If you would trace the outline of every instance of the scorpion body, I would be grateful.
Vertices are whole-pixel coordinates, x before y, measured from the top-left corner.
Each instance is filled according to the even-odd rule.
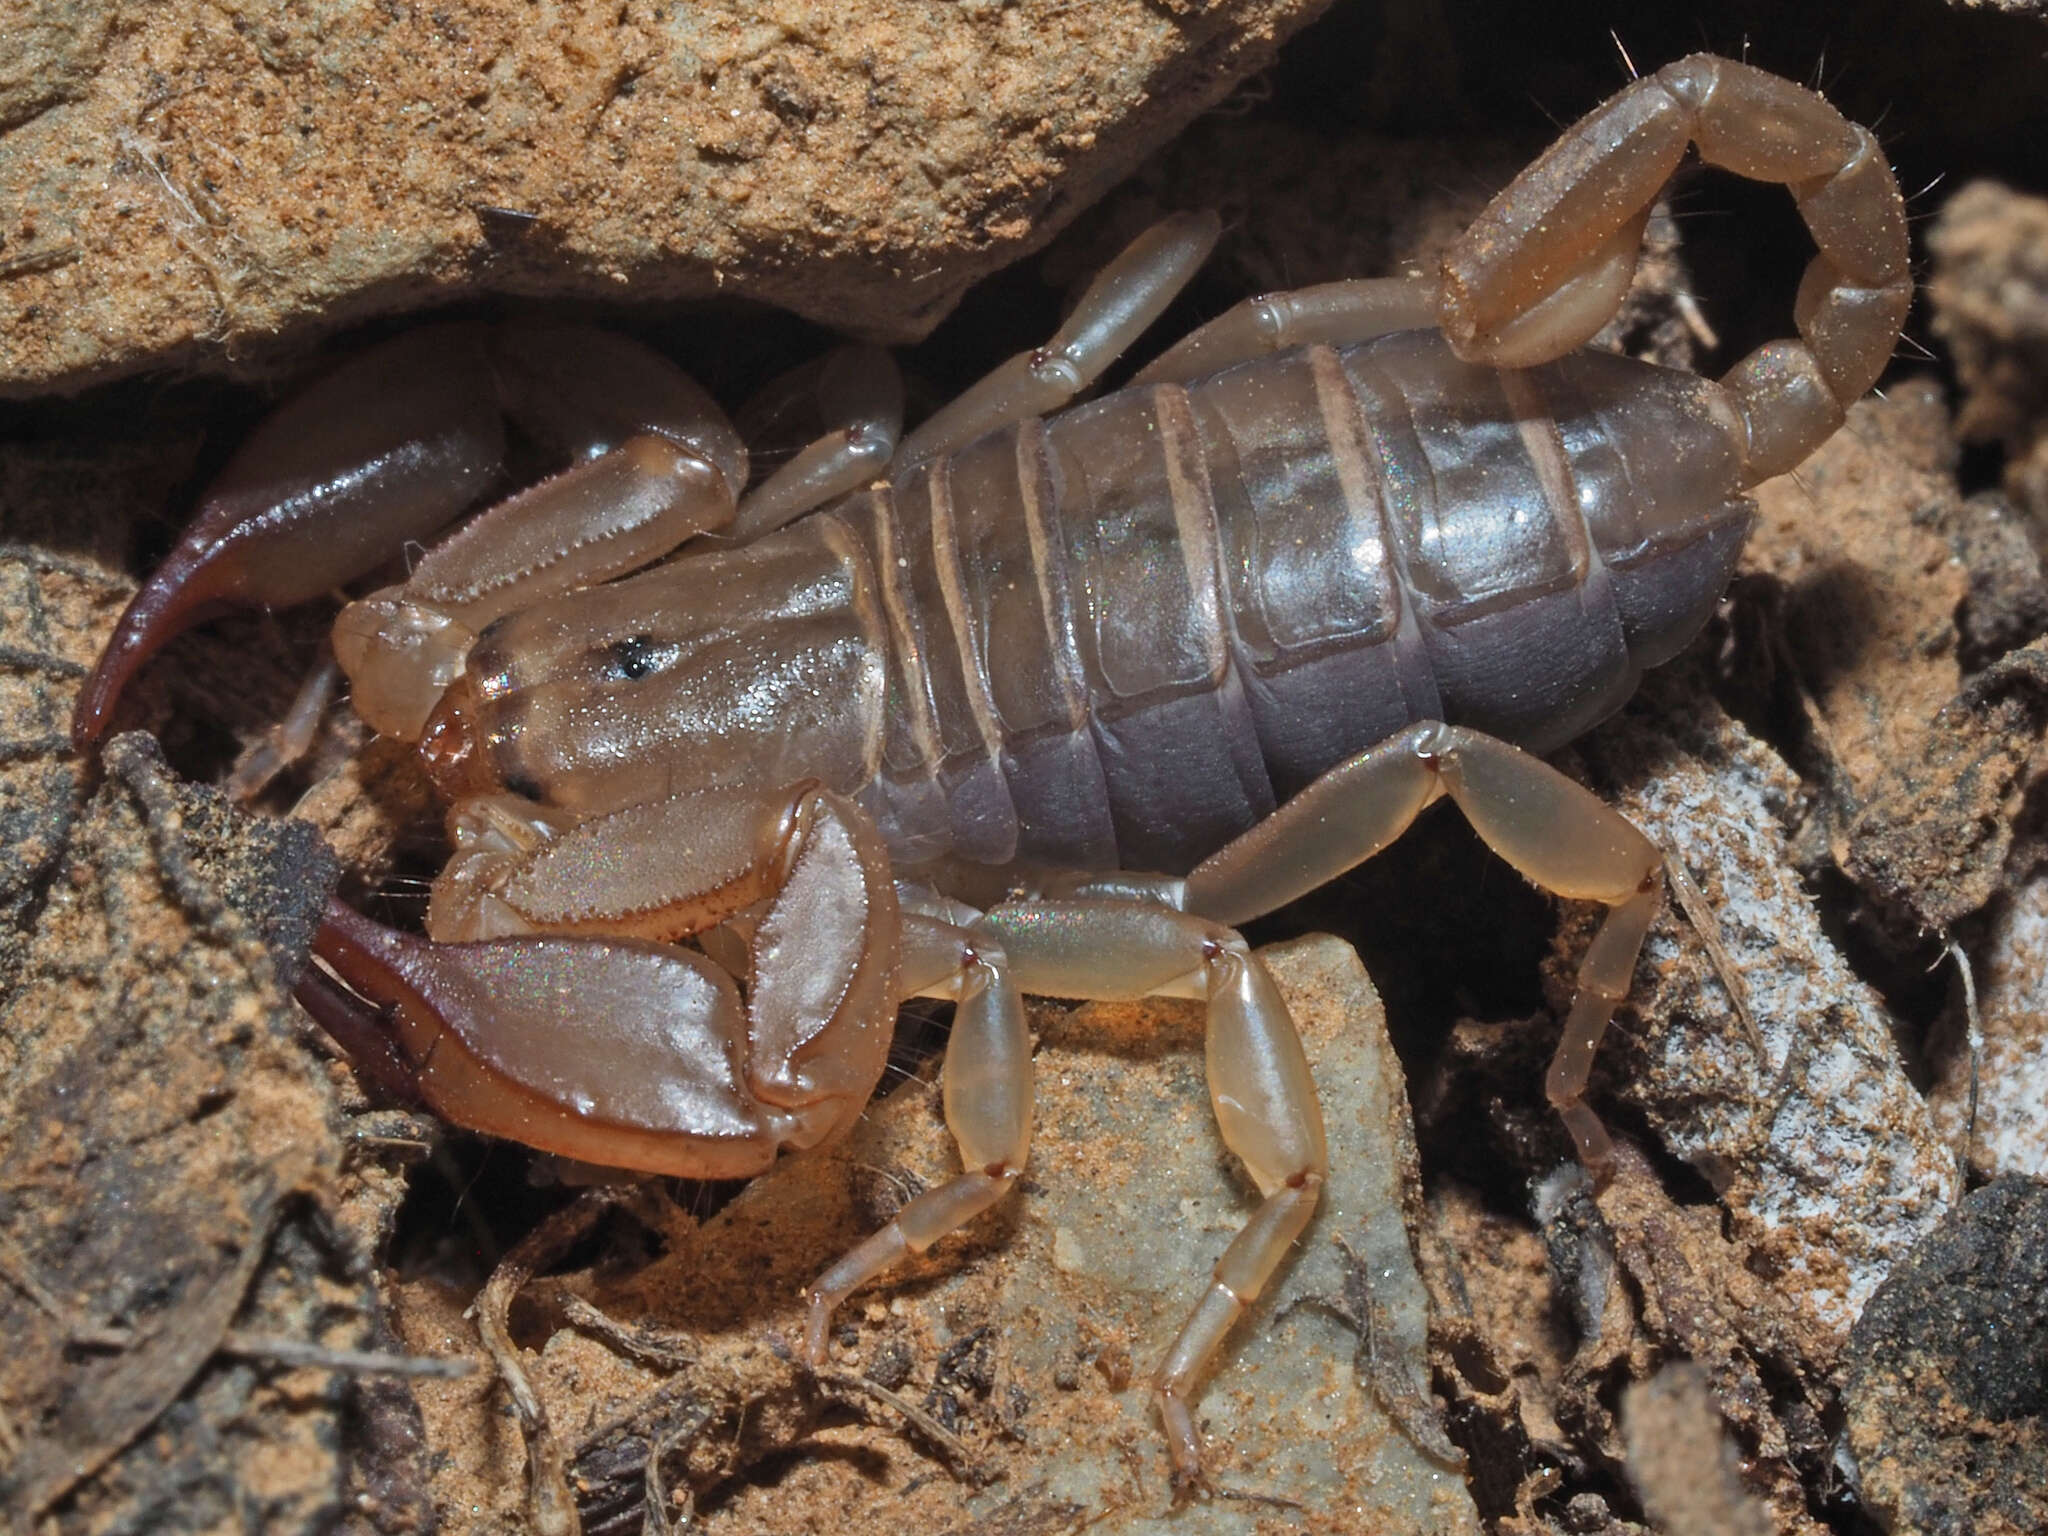
[[[1314,1084],[1285,1002],[1235,929],[1374,855],[1441,797],[1532,882],[1608,910],[1585,955],[1545,1091],[1596,1178],[1612,1146],[1585,1098],[1593,1057],[1661,900],[1661,856],[1625,819],[1533,756],[1603,717],[1705,622],[1752,520],[1746,489],[1810,454],[1884,369],[1911,297],[1904,209],[1877,142],[1809,91],[1744,65],[1697,55],[1636,81],[1565,134],[1450,246],[1434,279],[1347,282],[1247,301],[1180,342],[1121,392],[1062,411],[1162,310],[1216,238],[1213,216],[1169,218],[1110,264],[1047,346],[1008,361],[900,442],[900,387],[879,355],[838,353],[809,382],[831,431],[750,490],[746,447],[715,405],[661,356],[587,327],[442,325],[372,350],[276,413],[221,475],[182,544],[137,595],[80,695],[73,741],[96,742],[127,679],[168,636],[227,602],[297,602],[368,574],[406,538],[426,538],[503,473],[506,424],[565,449],[573,467],[471,519],[393,586],[342,609],[333,645],[367,723],[410,740],[449,799],[454,856],[435,886],[424,940],[330,903],[297,995],[367,1074],[471,1127],[596,1163],[704,1177],[744,1175],[843,1132],[880,1079],[897,1003],[916,994],[957,1000],[942,1087],[963,1167],[825,1270],[806,1294],[805,1353],[822,1364],[839,1301],[1005,1197],[1026,1166],[1032,1124],[1031,1043],[1020,995],[1201,998],[1218,1130],[1261,1193],[1154,1378],[1178,1482],[1201,1478],[1193,1386],[1314,1214],[1328,1159]],[[1817,247],[1793,307],[1798,338],[1766,344],[1714,382],[1580,350],[1627,291],[1649,206],[1691,143],[1709,163],[1789,187]]]
[[[1460,361],[1434,332],[1410,331],[1355,346],[1295,348],[1189,383],[1136,386],[1048,419],[1027,419],[925,462],[741,553],[713,554],[519,612],[486,633],[445,713],[475,737],[444,786],[457,795],[510,787],[529,799],[585,811],[659,798],[668,775],[695,784],[784,782],[813,775],[870,810],[900,868],[938,860],[1183,873],[1334,765],[1420,720],[1448,719],[1539,751],[1576,735],[1626,700],[1640,675],[1695,634],[1726,584],[1751,520],[1725,418],[1706,380],[1591,352],[1510,376]],[[735,667],[738,650],[808,659],[801,672]]]

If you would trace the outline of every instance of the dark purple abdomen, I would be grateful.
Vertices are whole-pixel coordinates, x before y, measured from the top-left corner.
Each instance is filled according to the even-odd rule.
[[[1509,376],[1459,363],[1434,332],[1408,332],[1347,349],[1312,348],[1246,363],[1193,385],[1133,390],[997,433],[838,510],[873,553],[892,633],[885,766],[869,797],[897,854],[1183,871],[1330,766],[1421,717],[1468,724],[1540,751],[1564,742],[1621,704],[1644,668],[1668,658],[1701,628],[1729,578],[1751,520],[1715,387],[1695,377],[1592,352]]]

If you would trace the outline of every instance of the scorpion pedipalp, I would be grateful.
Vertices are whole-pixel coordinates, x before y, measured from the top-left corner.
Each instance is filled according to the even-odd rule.
[[[690,846],[649,847],[607,887],[585,891],[575,920],[556,910],[557,930],[450,943],[418,939],[382,926],[332,902],[313,945],[318,958],[373,1007],[363,1008],[316,971],[299,991],[310,1012],[375,1076],[457,1124],[593,1163],[700,1178],[745,1177],[767,1168],[780,1149],[816,1146],[851,1125],[880,1079],[898,1001],[900,950],[895,893],[877,834],[858,809],[808,784],[788,796],[708,795],[673,815],[670,828],[694,827],[726,857],[712,859],[714,891],[685,891],[682,875],[651,895],[629,889],[634,873],[692,867]],[[577,935],[577,925],[678,938],[753,905],[748,975],[738,980],[703,955],[647,939]],[[536,857],[597,869],[651,833],[646,816],[535,839]],[[562,904],[561,865],[523,882],[521,861],[508,857],[495,866],[496,885],[540,907]]]
[[[358,616],[338,642],[372,681],[355,692],[381,730],[418,729],[425,718],[416,692],[376,684],[416,670],[452,676],[473,633],[492,617],[550,594],[636,569],[701,530],[727,523],[747,475],[746,450],[714,402],[669,360],[626,338],[587,327],[458,323],[428,327],[372,348],[322,378],[267,418],[212,484],[188,532],[130,603],[81,693],[73,718],[73,745],[86,750],[104,734],[121,691],[146,660],[181,631],[227,608],[302,604],[374,571],[410,542],[425,540],[485,496],[504,473],[508,421],[573,467],[497,508],[423,563],[402,586],[377,595],[380,628]]]
[[[120,692],[142,664],[177,633],[226,608],[259,604],[282,606],[307,601],[374,568],[407,540],[427,536],[483,494],[500,470],[505,444],[480,327],[459,325],[428,327],[373,349],[324,377],[261,424],[210,487],[192,525],[128,606],[80,695],[73,722],[73,744],[85,751],[104,735]]]
[[[463,798],[450,807],[447,827],[455,852],[433,885],[426,926],[429,936],[444,943],[531,933],[586,933],[669,940],[699,933],[772,896],[811,810],[812,782],[780,798],[745,790],[692,791],[586,818],[503,793]]]

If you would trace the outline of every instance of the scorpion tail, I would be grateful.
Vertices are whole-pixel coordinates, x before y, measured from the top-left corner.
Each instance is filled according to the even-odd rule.
[[[1696,54],[1632,83],[1579,122],[1495,199],[1443,256],[1438,318],[1455,351],[1467,360],[1502,367],[1533,367],[1582,345],[1610,318],[1626,291],[1647,210],[1691,143],[1707,164],[1789,187],[1818,250],[1800,285],[1794,310],[1798,337],[1766,344],[1736,365],[1721,382],[1747,436],[1746,477],[1750,484],[1794,467],[1840,425],[1848,407],[1874,384],[1890,356],[1912,296],[1904,204],[1878,141],[1813,92],[1747,64]]]

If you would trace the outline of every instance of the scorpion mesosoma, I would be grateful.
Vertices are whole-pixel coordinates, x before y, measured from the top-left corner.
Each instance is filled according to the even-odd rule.
[[[1622,817],[1532,755],[1601,719],[1705,622],[1752,520],[1745,489],[1800,462],[1886,365],[1910,299],[1907,232],[1897,187],[1875,138],[1809,91],[1745,65],[1696,55],[1634,82],[1579,123],[1493,201],[1427,279],[1361,280],[1252,299],[1189,336],[1118,392],[1061,412],[1159,313],[1216,237],[1211,216],[1169,218],[1106,269],[1050,344],[1008,362],[903,440],[893,366],[872,350],[835,353],[807,386],[830,431],[751,492],[741,440],[696,386],[638,343],[583,328],[437,326],[372,350],[273,415],[214,485],[191,532],[130,606],[78,705],[76,743],[95,742],[126,679],[168,636],[224,603],[299,603],[359,577],[481,496],[499,474],[506,422],[568,452],[574,467],[482,514],[429,553],[405,582],[344,608],[333,637],[358,710],[376,729],[414,739],[451,807],[452,856],[418,940],[331,903],[298,995],[360,1063],[460,1123],[599,1164],[706,1177],[744,1176],[846,1128],[879,1081],[896,1004],[912,994],[956,998],[942,1097],[964,1167],[830,1267],[809,1292],[807,1350],[819,1362],[838,1300],[1003,1198],[1026,1162],[1034,1094],[1021,995],[1206,999],[1208,1080],[1221,1133],[1262,1193],[1154,1378],[1178,1480],[1200,1476],[1193,1385],[1313,1214],[1326,1163],[1318,1098],[1285,1004],[1234,929],[1371,856],[1445,795],[1523,876],[1561,896],[1606,904],[1545,1087],[1591,1169],[1610,1147],[1582,1093],[1662,892],[1659,853]],[[1789,186],[1817,248],[1795,301],[1797,338],[1764,345],[1716,383],[1580,348],[1620,303],[1652,201],[1691,143],[1707,163]]]

